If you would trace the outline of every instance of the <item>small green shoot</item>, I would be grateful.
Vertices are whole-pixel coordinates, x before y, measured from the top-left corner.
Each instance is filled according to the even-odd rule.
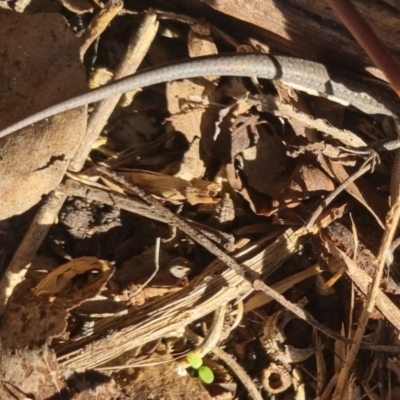
[[[198,374],[200,378],[203,382],[207,384],[211,384],[214,380],[214,376],[213,372],[209,367],[205,366],[201,366],[198,370]]]
[[[202,366],[203,362],[202,358],[197,354],[193,352],[191,353],[189,353],[186,358],[191,367],[195,369],[199,369]]]
[[[213,372],[210,368],[206,366],[202,366],[203,362],[202,358],[197,354],[193,352],[187,355],[186,358],[187,361],[193,369],[197,370],[198,375],[201,380],[206,384],[211,384],[214,380],[214,376]]]

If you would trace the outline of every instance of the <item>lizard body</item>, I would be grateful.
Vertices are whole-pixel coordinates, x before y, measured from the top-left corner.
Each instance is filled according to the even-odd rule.
[[[337,77],[335,72],[330,70],[322,64],[311,61],[283,56],[275,56],[264,54],[254,54],[239,53],[233,54],[207,56],[178,61],[150,68],[72,98],[66,100],[42,110],[7,127],[0,131],[0,139],[27,126],[65,111],[143,87],[175,80],[199,77],[209,75],[254,77],[279,80],[297,89],[314,94],[324,94],[329,98],[346,105],[351,105],[368,114],[377,114],[394,116],[400,111],[400,102],[387,86],[383,85],[378,91],[375,85],[346,78],[345,75]]]

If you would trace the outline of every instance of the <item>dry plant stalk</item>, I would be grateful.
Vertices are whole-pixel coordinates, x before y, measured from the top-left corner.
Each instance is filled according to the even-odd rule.
[[[152,12],[147,12],[137,32],[132,35],[125,54],[118,67],[113,77],[114,81],[135,73],[137,69],[143,60],[147,53],[149,48],[153,41],[157,32],[159,24],[156,15]],[[71,171],[77,172],[81,170],[92,148],[93,144],[97,139],[119,101],[121,97],[120,95],[99,102],[90,117],[85,136],[80,146],[70,164],[69,169]],[[114,0],[118,3],[121,0]],[[114,11],[119,11],[120,9],[116,9]]]
[[[368,294],[368,290],[373,279],[361,269],[357,265],[354,261],[349,258],[344,252],[339,249],[328,239],[325,240],[329,251],[340,264],[357,287],[366,295]],[[390,299],[386,294],[379,289],[376,298],[376,306],[379,310],[396,329],[400,331],[400,310]]]
[[[91,337],[60,345],[56,352],[60,355],[59,360],[62,367],[80,370],[93,368],[113,359],[126,351],[162,337],[208,314],[219,307],[231,301],[252,291],[251,284],[238,275],[232,269],[226,269],[220,260],[215,260],[200,276],[180,291],[149,304],[137,311],[114,320],[99,324],[98,329]],[[294,231],[289,229],[274,242],[265,248],[261,244],[252,247],[256,254],[241,263],[255,272],[270,273],[274,270],[293,254],[299,245],[305,238],[307,233],[304,228]],[[267,264],[269,270],[263,271]]]
[[[36,215],[29,228],[23,240],[15,253],[0,282],[0,315],[2,315],[8,300],[16,286],[23,281],[32,260],[54,222],[67,196],[68,195],[54,191],[49,196]]]
[[[400,192],[398,189],[400,183],[399,162],[400,154],[398,154],[393,171],[394,181],[391,182],[392,194],[392,206],[386,218],[384,236],[383,236],[377,259],[377,266],[368,291],[366,303],[358,324],[353,343],[343,363],[333,397],[333,399],[341,399],[345,394],[346,387],[350,386],[349,377],[350,369],[354,363],[360,347],[361,343],[370,315],[374,308],[377,297],[380,291],[379,287],[385,266],[386,256],[389,250],[399,223],[400,217]],[[383,72],[391,84],[396,93],[400,96],[400,80],[398,72],[398,65],[392,56],[357,10],[350,1],[338,0],[327,0],[330,5],[342,22],[352,34],[360,45]]]
[[[82,38],[83,43],[82,43],[80,51],[82,61],[86,52],[90,46],[105,30],[110,23],[117,15],[121,11],[123,7],[123,0],[111,0],[105,4],[104,8],[99,11],[95,16],[87,28]]]
[[[149,342],[160,338],[208,314],[224,304],[251,293],[253,289],[250,282],[245,280],[231,269],[227,269],[220,260],[215,260],[203,273],[182,290],[147,305],[139,310],[124,316],[99,324],[98,329],[92,336],[58,346],[57,350],[61,367],[79,370],[94,368],[109,361],[132,348],[139,347]],[[264,248],[262,241],[251,246],[251,254],[240,253],[235,257],[241,261],[242,265],[256,273],[261,273],[265,276],[271,273],[293,254],[308,234],[306,228],[301,228],[296,231],[289,229],[282,234],[271,244]],[[346,205],[338,209],[329,211],[320,223],[325,226],[335,219],[341,217],[346,209]],[[327,332],[332,336],[333,332]]]

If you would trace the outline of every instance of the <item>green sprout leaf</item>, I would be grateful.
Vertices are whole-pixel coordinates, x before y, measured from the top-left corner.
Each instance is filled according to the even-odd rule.
[[[203,362],[202,358],[197,354],[192,352],[193,353],[189,353],[186,358],[187,362],[191,365],[191,367],[195,369],[199,369],[202,366]]]
[[[205,366],[202,366],[198,368],[198,374],[200,378],[204,383],[209,384],[213,382],[214,380],[214,376],[213,372],[209,367]]]

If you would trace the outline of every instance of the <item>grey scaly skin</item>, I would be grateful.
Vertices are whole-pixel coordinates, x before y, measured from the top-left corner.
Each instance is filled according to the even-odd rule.
[[[369,84],[355,79],[349,79],[345,76],[337,76],[336,72],[329,70],[322,64],[306,60],[282,56],[275,56],[263,54],[238,54],[216,55],[182,60],[147,69],[99,88],[51,106],[13,124],[0,131],[0,139],[27,126],[65,111],[143,87],[175,80],[211,75],[220,76],[231,76],[254,77],[279,80],[297,89],[313,94],[324,94],[329,98],[345,105],[350,105],[368,114],[394,116],[400,111],[400,102],[387,86],[383,85],[377,89],[376,85]]]

